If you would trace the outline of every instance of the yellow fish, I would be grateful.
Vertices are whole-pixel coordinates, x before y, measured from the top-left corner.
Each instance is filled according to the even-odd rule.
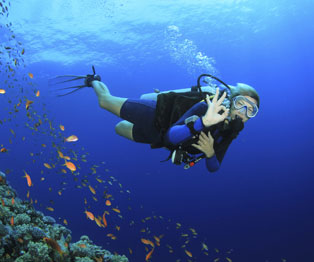
[[[118,213],[120,213],[120,210],[116,208],[112,208],[112,210]]]
[[[88,186],[90,190],[93,194],[97,194],[96,193],[95,189],[91,186],[90,185]]]
[[[44,166],[49,169],[53,168],[47,163],[44,163]]]
[[[63,158],[64,156],[62,152],[58,150],[59,151],[57,151],[60,158]]]
[[[65,142],[73,142],[78,141],[78,137],[74,135],[72,135],[64,139]]]
[[[185,253],[190,257],[192,257],[192,253],[190,251],[186,250],[185,249]]]

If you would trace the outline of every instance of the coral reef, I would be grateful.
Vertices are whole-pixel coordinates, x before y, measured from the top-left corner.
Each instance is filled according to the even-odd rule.
[[[117,262],[128,262],[128,258],[124,256],[114,255],[98,246],[94,245],[88,236],[81,236],[80,240],[71,244],[71,231],[65,227],[57,223],[53,217],[45,216],[42,212],[36,211],[30,202],[19,199],[15,191],[7,182],[6,175],[0,171],[0,262],[60,262]]]

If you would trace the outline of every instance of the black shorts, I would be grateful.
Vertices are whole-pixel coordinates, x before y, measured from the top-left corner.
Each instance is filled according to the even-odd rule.
[[[138,99],[127,99],[121,108],[120,115],[121,118],[130,122],[134,124],[132,131],[133,139],[137,142],[150,144],[159,143],[162,141],[160,134],[154,124],[155,115],[156,109],[156,101],[152,100]]]

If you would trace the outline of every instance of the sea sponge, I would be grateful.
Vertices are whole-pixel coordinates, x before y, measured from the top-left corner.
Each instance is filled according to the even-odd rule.
[[[94,262],[94,260],[87,257],[75,257],[75,262]]]
[[[6,177],[5,173],[4,173],[0,171],[0,184],[6,184]]]
[[[81,236],[79,241],[70,245],[70,250],[74,257],[88,257],[92,258],[102,256],[107,252],[106,250],[102,250],[102,248],[98,246],[93,244],[93,243],[89,238],[88,236],[85,235]],[[109,254],[111,253],[109,252],[108,252]]]
[[[13,216],[15,216],[15,213],[11,212],[9,208],[10,207],[0,205],[0,221],[4,224],[9,224],[10,222],[10,218]]]
[[[44,216],[43,221],[45,222],[43,223],[50,224],[51,224],[51,225],[56,223],[56,221],[53,217],[49,216]]]
[[[88,243],[80,241],[77,242],[73,244],[70,244],[70,248],[71,254],[72,255],[75,257],[93,257],[96,255],[93,249]]]
[[[53,226],[49,226],[48,228],[50,237],[57,240],[60,240],[62,237],[67,238],[67,236],[71,234],[71,231],[65,227],[59,224],[54,224]]]
[[[0,222],[0,237],[4,236],[8,234],[8,230],[7,227],[2,224],[2,222]]]
[[[92,244],[92,242],[87,235],[83,235],[80,237],[80,241],[86,242],[90,244]]]
[[[0,248],[0,257],[4,257],[3,256],[5,252],[5,249],[4,248]]]
[[[12,231],[11,235],[16,241],[19,238],[21,238],[27,241],[32,240],[33,237],[32,236],[30,232],[32,231],[32,225],[28,224],[22,224],[24,225],[20,225],[14,226],[14,227]]]
[[[123,255],[124,256],[115,255],[111,255],[110,259],[109,260],[105,258],[105,260],[103,261],[110,262],[127,262],[129,261],[128,258]]]
[[[49,251],[48,246],[44,243],[39,242],[37,243],[33,242],[29,242],[28,247],[28,252],[21,256],[16,259],[15,262],[51,262],[51,258],[49,258]]]
[[[47,236],[46,235],[46,234],[41,228],[37,227],[32,227],[30,231],[30,233],[33,237],[35,239],[41,239]]]
[[[14,220],[14,224],[17,225],[29,224],[31,222],[31,218],[26,214],[19,214],[15,216]]]

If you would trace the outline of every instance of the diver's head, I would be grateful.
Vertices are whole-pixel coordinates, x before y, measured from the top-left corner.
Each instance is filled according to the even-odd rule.
[[[259,95],[258,94],[254,88],[248,85],[241,83],[237,83],[237,86],[230,86],[230,95],[229,97],[231,102],[230,115],[231,119],[234,120],[237,116],[241,118],[243,123],[247,122],[249,119],[255,117],[258,111],[260,103]]]

